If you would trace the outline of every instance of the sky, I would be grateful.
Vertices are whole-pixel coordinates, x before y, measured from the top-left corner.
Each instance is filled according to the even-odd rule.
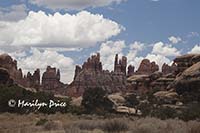
[[[41,73],[45,71],[46,67],[49,65],[60,69],[61,73],[61,81],[68,84],[72,81],[74,73],[75,65],[81,65],[90,56],[98,52],[101,54],[101,60],[103,64],[103,68],[112,71],[115,53],[121,56],[126,56],[128,60],[128,64],[134,65],[137,69],[142,59],[146,58],[157,63],[161,67],[163,63],[172,64],[174,58],[177,56],[190,53],[200,53],[200,15],[199,0],[0,0],[0,53],[7,53],[18,61],[18,67],[22,69],[25,75],[28,71],[32,72],[37,68],[41,68]]]

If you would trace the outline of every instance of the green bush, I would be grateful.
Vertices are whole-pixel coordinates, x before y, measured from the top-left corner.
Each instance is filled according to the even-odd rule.
[[[95,88],[90,88],[86,89],[86,90],[83,95],[82,105],[85,109],[87,114],[88,113],[97,113],[101,114],[107,111],[111,111],[112,109],[112,102],[107,99],[109,98],[106,98],[106,91],[101,88],[97,88],[99,87]]]

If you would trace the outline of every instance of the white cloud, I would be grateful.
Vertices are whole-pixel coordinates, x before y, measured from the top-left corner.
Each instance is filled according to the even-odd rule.
[[[19,5],[15,5],[5,8],[0,8],[0,21],[17,21],[23,19],[27,16],[27,10],[25,5],[23,4]]]
[[[200,54],[200,45],[195,45],[189,53],[196,54]]]
[[[180,42],[181,41],[183,40],[179,37],[176,37],[172,36],[168,38],[171,43],[176,44]]]
[[[103,64],[103,68],[107,70],[111,70],[109,71],[113,70],[114,66],[114,63],[115,55],[118,54],[120,58],[123,55],[122,50],[123,52],[123,48],[127,47],[126,46],[124,41],[108,41],[106,42],[101,44],[99,52],[101,56],[101,60]]]
[[[124,0],[28,0],[33,4],[37,4],[35,5],[41,6],[55,10],[58,9],[76,10],[79,10],[84,9],[90,7],[101,7],[109,5],[113,3],[117,3],[118,4],[123,1],[126,1]]]
[[[129,51],[127,55],[126,55],[128,60],[128,64],[132,64],[134,62],[138,62],[136,61],[132,61],[135,60],[136,55],[137,57],[138,52],[143,50],[144,46],[144,44],[140,42],[136,41],[132,44],[130,44],[129,49]]]
[[[179,49],[177,49],[171,45],[165,44],[162,42],[158,42],[154,44],[152,52],[153,54],[157,54],[165,56],[179,56],[180,55],[180,51],[177,50]]]
[[[74,67],[75,67],[73,59],[70,58],[58,53],[59,52],[44,50],[46,51],[38,51],[40,50],[34,48],[34,49],[31,50],[31,55],[21,58],[18,59],[18,67],[21,68],[22,68],[24,74],[25,74],[29,71],[32,72],[38,68],[41,70],[41,74],[45,71],[47,66],[49,65],[56,68],[60,69],[61,75],[61,81],[65,83],[70,83],[68,82],[72,81],[74,73]]]
[[[46,15],[43,11],[35,12],[30,11],[26,18],[17,22],[8,22],[0,21],[0,48],[3,49],[13,49],[13,50],[33,47],[48,48],[83,48],[92,46],[96,45],[97,42],[101,42],[106,40],[113,36],[115,36],[119,34],[123,28],[118,24],[112,20],[106,19],[101,15],[97,14],[92,14],[86,11],[82,11],[74,15],[66,14],[63,15],[59,13],[55,13],[54,15]]]

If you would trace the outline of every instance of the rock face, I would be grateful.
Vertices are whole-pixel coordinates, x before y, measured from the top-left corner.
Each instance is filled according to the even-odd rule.
[[[174,62],[172,66],[167,65],[169,64],[164,63],[162,67],[162,73],[165,75],[170,74],[174,74],[175,72],[177,67],[175,63]]]
[[[111,93],[113,92],[124,91],[125,91],[126,87],[126,77],[124,73],[124,72],[121,71],[125,64],[125,58],[123,62],[122,60],[123,63],[119,63],[118,66],[120,66],[120,71],[117,70],[118,68],[115,69],[115,72],[111,72],[103,70],[102,69],[102,64],[100,61],[100,55],[98,52],[97,55],[93,55],[90,59],[89,57],[86,63],[85,61],[83,65],[82,66],[82,67],[77,66],[75,72],[74,80],[67,88],[67,93],[65,93],[69,96],[78,97],[82,95],[86,89],[100,87],[106,90]]]
[[[149,74],[153,73],[157,71],[159,71],[159,67],[155,62],[151,62],[147,59],[146,59],[142,60],[142,61],[136,73],[139,74]]]
[[[133,75],[135,70],[135,67],[131,65],[129,65],[128,68],[128,72],[127,77],[129,77]]]
[[[10,56],[6,54],[2,54],[1,56],[0,54],[0,67],[5,68],[8,72],[10,76],[10,78],[14,80],[14,82],[18,83],[21,82],[22,78],[22,73],[21,69],[17,69],[17,61],[12,59],[11,56]]]
[[[10,76],[7,70],[3,68],[0,68],[0,86],[1,84],[6,85],[12,85],[13,84],[13,80],[9,78],[11,77]]]
[[[40,71],[38,68],[33,74],[33,76],[29,71],[26,76],[24,76],[20,83],[21,85],[27,88],[32,88],[39,89],[40,87]]]
[[[191,92],[198,92],[198,96],[200,93],[200,62],[198,62],[187,69],[178,77],[176,78],[174,82],[174,86],[176,90],[178,93]]]
[[[200,54],[188,54],[186,55],[180,56],[176,58],[175,58],[174,62],[177,66],[176,74],[180,74],[181,73],[188,68],[194,64],[200,61]]]
[[[42,79],[42,89],[45,90],[49,90],[51,91],[57,89],[55,88],[59,88],[63,85],[62,84],[60,81],[60,73],[59,68],[57,71],[56,68],[52,68],[51,66],[48,66],[46,70],[43,74]]]
[[[118,55],[117,53],[115,57],[114,68],[114,72],[116,72],[120,73],[121,72],[125,74],[126,76],[127,59],[125,56],[122,56],[122,59],[118,60]]]

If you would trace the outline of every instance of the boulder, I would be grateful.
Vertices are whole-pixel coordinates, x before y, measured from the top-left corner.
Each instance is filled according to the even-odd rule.
[[[200,54],[185,54],[187,55],[178,56],[178,57],[174,59],[174,62],[177,66],[176,74],[180,74],[181,73],[188,68],[200,61]]]
[[[179,94],[186,92],[200,92],[200,62],[198,62],[187,69],[179,76],[176,78],[173,84],[173,86]]]
[[[124,106],[117,106],[115,109],[116,112],[119,113],[127,114],[138,115],[142,115],[142,112],[141,111],[134,108],[132,108]]]
[[[112,102],[113,102],[115,106],[119,106],[124,105],[126,101],[124,97],[120,95],[122,94],[119,93],[114,93],[116,94],[112,94],[108,95],[108,99]]]

